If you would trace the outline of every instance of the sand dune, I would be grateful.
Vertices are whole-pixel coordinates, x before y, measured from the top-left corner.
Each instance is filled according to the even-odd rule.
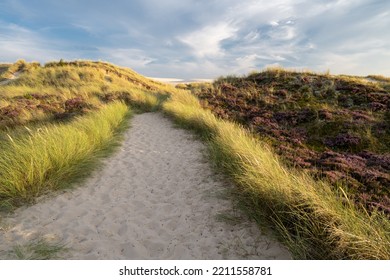
[[[119,151],[105,162],[104,168],[96,172],[81,186],[53,197],[49,197],[30,207],[19,210],[11,216],[3,220],[3,230],[0,234],[0,258],[8,258],[6,253],[13,245],[24,244],[40,236],[63,242],[69,249],[61,256],[66,259],[287,259],[291,257],[289,252],[278,243],[263,235],[254,224],[241,217],[240,222],[233,225],[217,218],[234,213],[231,202],[222,195],[232,186],[220,175],[214,174],[204,155],[205,147],[188,132],[174,127],[170,121],[158,113],[146,113],[133,117],[132,126],[126,133],[124,142]]]

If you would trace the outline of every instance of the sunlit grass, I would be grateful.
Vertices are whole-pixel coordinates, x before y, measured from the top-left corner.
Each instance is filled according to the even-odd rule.
[[[2,151],[0,155],[0,199],[2,206],[14,207],[26,202],[31,202],[34,198],[47,192],[68,185],[68,183],[85,174],[94,160],[98,156],[99,152],[111,144],[115,137],[117,131],[121,126],[129,111],[127,106],[122,103],[112,103],[99,111],[95,112],[66,124],[54,125],[47,125],[31,131],[26,127],[29,133],[19,136],[10,134],[7,142],[2,144]]]
[[[21,72],[17,79],[10,80],[8,83],[0,85],[0,130],[9,127],[28,124],[40,120],[44,120],[50,122],[56,119],[83,114],[85,110],[69,112],[65,102],[76,98],[81,100],[89,108],[98,108],[108,102],[115,100],[121,100],[133,106],[140,107],[144,110],[155,110],[173,87],[146,78],[129,69],[117,67],[109,63],[85,61],[67,62],[51,62],[42,67],[37,64],[19,61],[12,65],[8,65],[4,74],[17,71]]]
[[[22,108],[17,113],[0,121],[1,152],[0,157],[0,198],[2,206],[11,208],[33,201],[35,197],[55,189],[64,187],[88,173],[96,159],[115,142],[117,130],[123,127],[125,118],[128,114],[127,104],[137,110],[146,111],[162,110],[184,126],[196,130],[209,145],[211,157],[217,165],[228,174],[237,185],[235,196],[237,202],[246,213],[260,224],[268,224],[297,259],[390,259],[390,222],[377,211],[370,215],[350,202],[342,187],[336,192],[331,189],[328,183],[315,180],[304,172],[286,167],[267,144],[255,137],[244,128],[234,123],[221,120],[208,110],[202,109],[197,98],[187,92],[147,79],[128,69],[117,67],[109,63],[84,61],[47,63],[44,67],[19,62],[6,71],[24,71],[19,78],[0,88],[0,108]],[[65,102],[76,98],[81,100],[77,105],[87,104],[91,109],[87,112],[82,110],[70,111]],[[291,73],[279,68],[267,70],[269,80],[278,75],[292,80]],[[66,116],[62,123],[55,120],[57,116]],[[247,94],[259,95],[254,89]],[[256,79],[256,72],[250,76]],[[332,93],[331,83],[328,91]],[[206,83],[204,87],[212,86]]]
[[[239,188],[237,199],[241,200],[241,204],[248,214],[261,223],[268,222],[281,238],[296,258],[303,259],[390,259],[390,223],[384,216],[377,213],[370,216],[363,209],[359,209],[343,195],[342,191],[336,194],[326,182],[317,181],[304,173],[285,167],[269,147],[264,143],[257,140],[241,127],[235,124],[217,119],[208,111],[201,108],[195,97],[185,92],[172,95],[170,100],[163,105],[164,111],[175,118],[181,123],[198,131],[208,139],[212,156],[217,164],[234,179]]]

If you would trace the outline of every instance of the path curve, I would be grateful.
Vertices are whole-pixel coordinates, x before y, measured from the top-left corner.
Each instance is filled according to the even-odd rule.
[[[131,127],[125,134],[125,140],[119,151],[106,161],[103,169],[94,173],[81,187],[68,191],[53,198],[48,198],[31,207],[19,210],[3,222],[9,225],[0,235],[0,251],[6,252],[15,244],[23,244],[39,236],[64,242],[69,249],[62,257],[68,259],[289,259],[291,254],[279,244],[261,233],[256,226],[242,218],[240,223],[232,224],[218,218],[233,212],[231,202],[222,195],[230,186],[221,176],[214,173],[206,159],[204,145],[189,132],[174,127],[171,121],[159,113],[146,113],[134,116]]]

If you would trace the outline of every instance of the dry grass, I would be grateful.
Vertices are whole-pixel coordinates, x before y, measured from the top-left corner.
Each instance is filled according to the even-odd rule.
[[[283,166],[277,157],[267,145],[254,138],[243,128],[235,124],[218,119],[208,111],[202,109],[195,97],[185,92],[178,92],[172,96],[170,100],[163,105],[164,111],[182,123],[202,133],[209,141],[213,157],[218,165],[222,168],[232,177],[239,187],[238,198],[248,214],[260,222],[267,221],[273,228],[289,248],[296,258],[303,259],[390,259],[390,223],[386,218],[378,213],[370,216],[361,209],[356,208],[341,191],[340,194],[334,192],[327,183],[315,180],[305,174]]]
[[[237,201],[244,210],[260,224],[267,223],[290,249],[296,258],[303,259],[390,259],[390,222],[379,213],[368,214],[351,203],[341,188],[339,193],[334,192],[326,182],[317,181],[303,172],[284,166],[269,146],[254,137],[239,125],[218,119],[209,111],[201,108],[198,99],[187,92],[145,78],[128,69],[120,68],[107,63],[95,63],[86,61],[66,62],[61,61],[41,67],[34,65],[25,65],[19,79],[0,87],[0,109],[15,104],[16,100],[28,99],[36,93],[46,96],[55,96],[56,100],[45,103],[39,98],[39,104],[57,104],[59,112],[45,111],[44,126],[39,129],[24,130],[19,124],[28,124],[31,128],[35,127],[35,114],[21,121],[16,118],[12,127],[6,126],[0,135],[3,140],[7,133],[12,137],[2,142],[2,151],[0,155],[0,196],[3,205],[16,206],[50,190],[58,188],[71,182],[84,166],[89,166],[89,159],[95,157],[102,148],[111,146],[117,126],[121,127],[128,108],[123,103],[105,104],[119,99],[142,110],[162,110],[188,128],[195,129],[209,144],[212,157],[217,165],[230,175],[237,185]],[[65,101],[77,101],[91,112],[69,111],[70,118],[61,124],[53,122],[56,113],[66,114]],[[30,112],[36,110],[38,101],[34,100],[22,109]],[[284,75],[282,71],[277,69],[279,75]]]
[[[137,110],[148,111],[157,110],[167,95],[168,86],[148,79],[129,69],[120,68],[108,63],[84,61],[68,62],[51,62],[42,67],[37,63],[30,63],[20,60],[11,65],[4,65],[2,75],[8,76],[20,71],[21,75],[0,87],[0,205],[4,208],[12,208],[27,202],[32,202],[34,198],[51,190],[65,186],[88,173],[93,166],[96,159],[116,143],[118,129],[122,128],[129,110],[127,104]]]
[[[0,130],[9,127],[28,124],[32,122],[41,121],[52,122],[56,120],[77,116],[98,109],[105,104],[115,100],[122,100],[129,105],[142,106],[142,110],[155,110],[172,87],[147,79],[131,70],[117,67],[107,63],[83,61],[71,62],[55,62],[49,63],[42,67],[37,64],[26,63],[19,61],[13,65],[9,66],[7,73],[14,71],[21,71],[21,75],[16,79],[12,80],[6,84],[0,86]]]

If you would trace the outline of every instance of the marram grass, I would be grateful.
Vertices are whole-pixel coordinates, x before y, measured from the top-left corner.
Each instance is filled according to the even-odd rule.
[[[390,259],[390,223],[388,219],[379,213],[375,213],[371,216],[351,203],[341,188],[340,194],[334,192],[326,182],[315,180],[306,174],[284,166],[270,148],[264,143],[256,139],[248,132],[237,124],[217,119],[210,111],[202,109],[196,98],[185,91],[175,93],[163,106],[164,111],[175,118],[178,122],[199,132],[209,141],[211,154],[217,164],[231,176],[238,185],[237,198],[242,208],[260,224],[267,222],[275,231],[281,240],[290,250],[295,258],[300,259]]]
[[[120,103],[105,105],[105,101],[111,96],[139,109],[150,111],[160,109],[188,128],[195,129],[209,144],[212,158],[237,184],[236,192],[237,204],[260,224],[265,223],[272,228],[297,259],[390,259],[390,222],[380,213],[368,214],[354,206],[343,192],[335,193],[326,182],[317,181],[304,173],[284,166],[268,145],[256,139],[239,125],[216,118],[210,111],[202,109],[197,98],[188,93],[144,78],[130,70],[116,67],[110,64],[80,61],[65,63],[49,63],[43,67],[21,62],[8,69],[10,73],[23,69],[24,73],[16,80],[0,87],[0,107],[4,107],[38,92],[47,97],[56,96],[62,102],[75,97],[81,97],[101,110],[57,126],[50,123],[50,112],[26,114],[15,120],[15,125],[26,124],[31,128],[30,121],[45,119],[47,124],[39,129],[33,128],[27,133],[20,133],[20,128],[11,130],[8,138],[1,134],[0,155],[0,205],[14,207],[33,200],[38,195],[66,186],[89,170],[94,159],[113,144],[117,130],[121,128],[128,113],[127,107]],[[53,105],[49,99],[46,105]],[[167,93],[172,94],[166,101]]]
[[[76,119],[66,124],[54,125],[47,125],[20,136],[9,135],[9,139],[2,145],[2,151],[0,155],[0,200],[1,206],[13,207],[32,200],[36,197],[54,189],[66,186],[70,182],[81,176],[90,169],[91,164],[99,152],[110,147],[115,139],[117,130],[124,124],[125,117],[130,113],[128,107],[121,102],[114,102],[93,113]]]
[[[84,61],[66,62],[54,62],[41,66],[36,63],[28,63],[19,60],[16,64],[0,66],[0,82],[19,70],[19,74],[16,78],[0,85],[0,133],[5,130],[24,125],[30,126],[37,122],[52,123],[65,118],[69,119],[77,115],[83,114],[87,111],[96,110],[106,103],[116,100],[122,100],[135,109],[151,111],[157,110],[164,98],[173,87],[148,79],[129,69],[120,68],[108,63]]]

